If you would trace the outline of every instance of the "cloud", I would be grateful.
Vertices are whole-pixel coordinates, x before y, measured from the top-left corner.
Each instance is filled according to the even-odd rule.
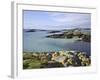
[[[25,11],[24,18],[24,24],[25,28],[30,28],[28,27],[33,28],[48,29],[60,29],[69,28],[74,27],[72,28],[77,27],[91,27],[91,15],[88,13],[79,13],[71,12],[73,13],[69,12],[38,12],[40,11],[36,12],[30,11],[32,12],[28,12],[26,13]]]
[[[90,21],[90,17],[89,14],[75,13],[58,13],[54,12],[56,13],[49,13],[50,16],[52,20],[59,23],[63,23],[72,24],[76,24],[77,23],[78,24],[80,22]]]
[[[52,20],[58,22],[62,22],[60,23],[68,21],[67,16],[65,13],[51,13],[50,16]]]

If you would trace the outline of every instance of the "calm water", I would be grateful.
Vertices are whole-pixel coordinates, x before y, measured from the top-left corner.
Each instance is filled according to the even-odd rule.
[[[40,51],[45,52],[53,51],[68,50],[75,50],[87,52],[90,56],[90,43],[86,42],[78,41],[76,41],[76,38],[70,39],[60,39],[46,38],[45,36],[49,35],[47,31],[43,31],[29,32],[25,32],[24,30],[23,37],[23,51],[28,52],[33,52],[31,51],[36,52],[42,52]]]

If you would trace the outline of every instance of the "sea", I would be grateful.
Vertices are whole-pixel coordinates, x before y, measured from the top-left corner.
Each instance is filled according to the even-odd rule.
[[[66,50],[79,51],[86,52],[86,54],[91,55],[91,43],[89,42],[77,41],[77,38],[67,39],[68,38],[64,39],[59,38],[53,39],[55,38],[49,38],[45,36],[47,36],[53,34],[48,32],[50,31],[43,30],[39,30],[31,32],[28,32],[25,28],[23,31],[23,52],[53,52],[57,51]],[[59,35],[59,32],[58,33]]]

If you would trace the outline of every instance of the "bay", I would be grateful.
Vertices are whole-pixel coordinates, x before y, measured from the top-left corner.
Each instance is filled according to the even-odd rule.
[[[91,52],[91,44],[89,42],[77,41],[77,38],[67,39],[63,39],[57,38],[58,39],[51,38],[47,38],[46,36],[51,34],[47,32],[49,31],[41,31],[29,32],[23,31],[23,51],[26,52],[50,52],[55,51],[68,50],[72,50],[86,52],[89,56]]]

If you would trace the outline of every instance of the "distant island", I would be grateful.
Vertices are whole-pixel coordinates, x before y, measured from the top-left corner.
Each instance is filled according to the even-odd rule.
[[[36,32],[36,30],[34,29],[30,29],[25,32]]]
[[[57,30],[59,31],[55,30],[57,31],[50,31],[47,33],[57,33],[62,31]]]
[[[47,31],[47,30],[35,29],[24,29],[25,32],[32,32],[43,31]]]

